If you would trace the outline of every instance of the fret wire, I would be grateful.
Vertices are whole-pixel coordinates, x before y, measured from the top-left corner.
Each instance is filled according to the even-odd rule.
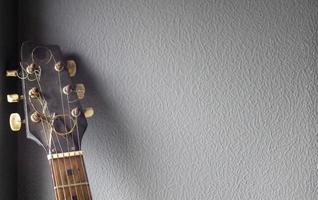
[[[54,185],[54,191],[59,194],[60,194],[60,191],[69,189],[69,190],[73,191],[77,189],[76,188],[80,187],[81,188],[85,187],[85,194],[83,190],[83,192],[81,196],[77,196],[81,198],[82,197],[87,200],[92,199],[90,191],[89,184],[86,173],[85,167],[80,166],[80,162],[83,158],[82,154],[77,156],[70,157],[68,158],[72,158],[73,165],[74,167],[75,165],[75,169],[80,169],[76,172],[80,172],[81,173],[74,173],[74,175],[76,174],[76,180],[78,181],[77,183],[65,184],[58,182],[55,184]],[[60,158],[48,160],[55,166],[58,164],[58,161],[63,159],[65,158],[60,157]],[[62,175],[64,176],[71,175],[66,173]],[[63,154],[69,155],[67,152]],[[74,163],[78,163],[76,164],[74,165]],[[54,174],[52,175],[56,175],[58,174]],[[68,196],[67,194],[66,198]]]
[[[82,183],[78,183],[65,185],[55,186],[54,189],[59,189],[67,187],[73,187],[78,186],[89,185],[89,183],[88,182],[84,182]]]

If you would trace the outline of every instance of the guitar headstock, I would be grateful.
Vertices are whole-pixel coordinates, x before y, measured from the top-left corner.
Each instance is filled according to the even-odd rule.
[[[12,131],[20,131],[23,122],[25,125],[27,137],[32,140],[43,146],[47,153],[60,153],[80,150],[82,138],[87,127],[87,122],[86,118],[92,116],[93,112],[92,108],[83,109],[79,101],[84,98],[85,88],[83,84],[73,84],[70,77],[74,76],[76,72],[76,65],[74,61],[66,61],[63,56],[59,47],[55,45],[43,45],[30,42],[24,42],[21,47],[21,56],[20,69],[7,71],[7,76],[18,77],[22,83],[22,95],[10,94],[7,97],[9,102],[14,102],[23,101],[24,113],[25,119],[22,121],[20,115],[16,113],[11,114],[10,119],[10,124]]]

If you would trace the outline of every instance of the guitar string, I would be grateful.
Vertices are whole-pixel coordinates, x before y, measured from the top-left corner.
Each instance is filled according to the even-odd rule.
[[[72,127],[72,121],[70,117],[71,115],[70,111],[70,107],[68,103],[69,118],[70,121],[69,122]],[[71,159],[72,158],[68,157],[69,163],[71,167],[71,169],[73,169],[73,165],[72,164]],[[75,183],[75,178],[74,173],[72,173],[73,183]],[[67,143],[67,148],[70,153],[70,149],[68,141]],[[76,188],[75,186],[76,195],[78,196],[77,186]],[[74,135],[71,133],[70,133],[73,139],[73,144],[74,142]],[[67,99],[67,103],[68,101],[68,95],[66,95]],[[66,124],[65,122],[65,128],[67,132],[66,126]]]
[[[85,178],[87,182],[89,182],[85,166],[84,162],[83,158],[84,160],[84,157],[82,155],[80,160],[81,162],[79,163],[81,163]],[[92,199],[91,193],[89,185],[87,186],[86,186],[89,197],[89,199]],[[79,134],[78,125],[76,126],[77,132],[77,134]]]
[[[30,97],[28,99],[30,104],[35,112],[39,112],[38,111],[32,101]],[[47,144],[49,144],[49,139],[47,135],[48,134],[44,134],[45,139]],[[42,106],[43,108],[43,104],[39,98],[36,98]],[[46,154],[48,154],[48,150],[45,148],[44,147]],[[41,121],[43,124],[42,120]]]
[[[52,168],[52,180],[53,179],[55,184],[58,184],[58,182],[56,178],[57,177],[53,175],[54,171],[55,172],[53,160],[50,160],[49,163]],[[58,190],[53,191],[55,192],[56,196],[60,199],[59,195],[60,197],[60,195]],[[58,167],[60,179],[62,180],[61,173],[59,165],[59,164],[58,162]],[[44,124],[42,120],[41,121],[41,122],[43,130],[45,130]],[[56,148],[55,143],[53,138],[53,145],[56,150]],[[64,189],[63,192],[64,197],[66,196],[65,191]],[[45,134],[47,134],[46,132]]]
[[[38,85],[39,85],[39,81],[41,73],[42,72],[36,73],[35,71],[35,76],[37,77],[33,80],[37,80]],[[23,77],[27,77],[29,75],[24,75],[24,73],[27,73],[25,69],[24,68],[22,63],[20,63],[20,65],[22,69],[22,73]],[[29,101],[31,106],[33,107],[34,111],[38,112],[37,111],[37,110],[31,100],[29,96]],[[48,143],[46,144],[49,144],[49,141],[46,133],[44,133],[45,139],[46,139]],[[43,121],[41,121],[43,131],[46,132],[44,126]],[[42,101],[39,99],[38,99],[42,106],[43,107]],[[59,198],[59,193],[55,193],[58,198]],[[46,148],[44,148],[46,152],[47,153],[48,153]],[[53,179],[53,175],[52,178],[56,183],[56,181],[57,180]],[[53,170],[54,172],[54,167],[52,164]],[[26,78],[21,79],[23,80]],[[41,69],[40,67],[39,69]]]
[[[67,96],[67,102],[69,103],[67,103],[69,114],[70,117],[71,115],[71,113],[69,101],[69,96],[67,93],[66,98]],[[84,199],[85,195],[84,197],[83,185],[79,186],[81,187],[81,192],[83,196]],[[79,148],[80,150],[80,144],[79,146],[80,141],[79,138],[79,134],[77,134],[78,140],[77,139]],[[73,175],[72,173],[73,177],[73,182],[75,183],[76,180],[75,179],[74,173]],[[71,133],[72,134],[73,142],[75,141],[74,136],[74,135],[75,134]],[[71,160],[70,159],[70,164],[72,168],[73,168]],[[78,126],[77,120],[77,116],[76,119],[76,126]],[[72,122],[70,118],[70,120],[70,125]],[[76,192],[77,191],[77,187],[75,187]]]
[[[81,156],[80,157],[80,163],[82,167],[83,171],[84,178],[85,178],[87,182],[89,182],[85,166],[84,162],[83,158],[84,159],[83,155]],[[90,200],[92,199],[91,193],[89,185],[85,186],[81,186],[83,187],[86,187],[87,193]],[[76,128],[78,140],[79,142],[80,140],[79,135],[78,122],[76,119]],[[67,103],[70,111],[70,105],[69,105],[70,103],[69,98],[67,102]],[[81,146],[80,141],[79,144],[79,149],[81,149]],[[73,99],[72,103],[74,101]],[[68,99],[68,96],[67,97]],[[78,165],[78,162],[77,163]]]
[[[47,138],[47,145],[48,143],[49,145],[52,138],[50,133],[50,140],[48,137],[46,131],[46,129],[47,131],[50,127],[52,132],[52,127],[49,126],[47,122],[46,124],[47,126],[45,129],[43,120],[41,120],[42,129],[44,130],[45,134],[44,133],[46,140]],[[52,174],[52,178],[56,184],[58,183],[55,176],[53,174],[55,172],[53,160],[50,160],[49,163],[52,168]],[[60,195],[58,190],[56,190],[53,192],[57,195],[58,199],[60,199]],[[58,169],[60,173],[59,174],[61,180],[62,180],[61,173],[59,165],[59,162],[58,165]],[[39,98],[37,98],[38,100],[41,104],[43,108],[44,108],[44,106],[42,102]],[[53,148],[57,149],[55,143],[53,138]],[[43,109],[43,112],[46,112],[45,109]],[[31,105],[34,107],[34,106],[32,103]],[[65,197],[66,194],[63,193]],[[45,148],[46,152],[48,151]],[[48,115],[47,113],[46,116]]]
[[[36,78],[34,79],[38,82],[37,83],[41,94],[42,92],[43,94],[42,89],[40,82],[39,83],[40,76],[38,77],[36,73]],[[58,170],[61,181],[64,186],[63,180],[61,176],[61,172],[59,163],[59,159],[58,162]],[[50,163],[52,167],[52,177],[53,179],[54,168],[53,159]],[[44,127],[43,121],[41,119],[42,124],[42,128],[45,133],[43,134],[47,135],[46,130]],[[23,70],[23,72],[22,70],[23,76],[26,71],[21,62],[21,66]],[[63,194],[65,199],[66,196],[66,193],[64,188],[62,188]],[[31,57],[34,64],[33,52],[35,48],[34,48],[32,52],[32,56]],[[58,198],[59,198],[59,191],[55,191]],[[23,53],[21,48],[21,55],[23,61]],[[53,138],[53,144],[55,147],[56,150],[56,146]],[[43,96],[43,101],[46,102],[45,98]],[[48,107],[46,107],[48,112],[49,112]],[[55,178],[56,184],[57,182]],[[57,140],[59,141],[58,137]],[[27,74],[26,76],[28,76]],[[49,142],[48,144],[50,144]],[[50,153],[51,155],[51,152]]]
[[[88,178],[87,173],[85,169],[85,166],[83,160],[83,156],[80,156],[81,160],[81,162],[80,162],[82,166],[84,178],[85,178],[88,183]],[[77,123],[78,121],[76,120],[76,127],[77,135],[78,139],[79,149],[81,149],[80,139],[79,136],[78,123]],[[83,192],[83,188],[82,187],[86,187],[88,195],[89,195],[89,199],[92,199],[91,195],[90,188],[89,186],[82,186],[84,185],[81,186]],[[67,102],[69,113],[70,111],[70,104],[69,97],[67,94]],[[71,103],[75,101],[74,100],[72,101],[71,102]],[[74,142],[74,138],[73,136],[73,140]],[[69,114],[71,114],[70,112]]]
[[[54,179],[56,184],[59,182],[56,179],[56,176],[53,175],[54,171],[54,164],[52,159],[50,162],[49,162],[52,167],[52,177],[55,177]],[[61,172],[59,161],[59,159],[57,159],[58,163],[58,170],[60,179],[63,185],[64,185],[62,177]],[[42,88],[38,78],[36,78],[39,89],[41,94],[43,94],[42,92]],[[43,134],[47,135],[46,129],[45,129],[44,125],[43,120],[41,120],[42,128],[45,133]],[[48,107],[46,107],[46,111],[43,112],[47,112],[46,115],[50,115]],[[66,197],[66,193],[64,188],[62,188],[63,193],[64,197]],[[54,139],[53,140],[53,145],[55,149],[57,149],[56,146]],[[59,190],[55,191],[59,199]],[[43,101],[46,102],[44,95],[43,97]],[[48,146],[50,143],[51,142],[48,142]],[[59,138],[56,139],[59,141]],[[49,153],[51,154],[51,150]],[[52,138],[51,136],[50,138]]]
[[[62,89],[61,80],[60,76],[60,72],[58,73],[59,77],[60,93],[61,97],[62,107],[64,116],[65,116],[64,101],[63,102]],[[79,136],[78,128],[78,124],[76,125],[77,131],[77,135]],[[85,172],[84,167],[84,165],[82,165],[83,169],[84,174]],[[66,120],[65,122],[64,120],[65,128],[66,130]],[[53,55],[53,59],[55,62],[56,63],[54,56]],[[70,108],[68,100],[67,103],[69,107]],[[69,149],[69,145],[67,141],[67,145]],[[87,176],[85,173],[86,180],[87,180]],[[88,190],[88,194],[90,195],[90,193]],[[70,109],[68,110],[70,111]],[[65,118],[63,119],[65,120]],[[91,200],[91,197],[90,198]]]
[[[63,98],[61,90],[62,86],[61,85],[60,71],[58,74],[59,75],[59,79],[60,91],[62,107],[64,119],[65,131],[67,131],[66,124],[65,111],[64,107]],[[62,153],[64,153],[63,149],[62,149],[60,141],[59,142],[59,138],[55,133],[58,142],[60,146]],[[42,89],[39,82],[38,78],[36,75],[36,79],[38,83],[40,90],[41,93]],[[76,120],[77,135],[78,137],[79,138],[78,124]],[[83,156],[79,156],[82,157],[81,162],[83,169],[84,169]],[[59,174],[61,178],[61,173],[59,162],[59,158],[58,161],[58,166],[60,174]],[[63,156],[64,169],[66,170],[65,159]],[[89,191],[89,187],[87,187],[89,198],[92,199]],[[67,144],[68,151],[70,151],[69,146],[68,140],[66,140]],[[45,131],[44,125],[42,120],[41,119],[43,131],[44,130]],[[67,95],[68,101],[68,107],[70,113],[69,99]],[[84,174],[88,182],[88,180],[87,175],[84,170]],[[56,150],[56,147],[54,139],[53,140],[53,147],[54,145]],[[65,191],[63,186],[63,189],[64,197],[66,196]],[[73,173],[72,172],[73,180],[74,181],[75,181],[75,177]],[[69,157],[70,164],[72,168],[72,166],[71,159]],[[71,188],[69,188],[69,190],[72,197],[72,195]],[[75,188],[76,192],[77,197],[78,195],[77,188]],[[54,56],[53,57],[53,59],[56,64],[56,62]],[[61,180],[63,185],[64,185],[62,177]],[[48,141],[47,135],[46,133],[45,136]],[[52,166],[54,172],[54,163]],[[74,142],[74,136],[72,133],[73,140]],[[59,193],[57,190],[57,194],[59,197]],[[67,178],[67,182],[69,182],[68,177]],[[82,190],[82,195],[83,193],[83,188],[81,188]],[[72,123],[70,118],[70,124]],[[80,149],[81,147],[81,145],[79,144]],[[78,139],[78,143],[79,143],[79,139]],[[55,125],[53,124],[52,124],[53,126]],[[53,55],[52,53],[50,54]]]
[[[57,158],[59,173],[61,180],[62,184],[65,185],[61,174],[62,174],[61,171],[60,165],[59,158]],[[59,145],[62,152],[63,154],[64,152],[60,142],[59,137],[55,134],[53,135],[55,135]],[[50,49],[48,49],[50,53],[51,56],[49,61],[47,62],[48,64],[51,59],[52,57],[54,61],[55,64],[56,62],[52,53]],[[37,81],[41,94],[43,94],[42,92],[42,88],[40,83],[38,79],[37,80]],[[32,59],[33,63],[35,63],[34,60],[33,53],[36,48],[37,48],[39,47],[35,47],[32,52]],[[64,187],[63,190],[64,197],[66,200],[66,193]],[[63,165],[66,173],[65,160],[64,158],[63,163],[64,163]],[[70,189],[69,187],[69,190],[71,197],[72,195]],[[47,110],[49,113],[49,110],[47,106]],[[54,137],[53,139],[53,144],[54,142]],[[43,97],[45,101],[46,101],[44,97]],[[55,125],[53,124],[52,124],[53,126]],[[53,159],[52,162],[53,164]],[[56,149],[57,151],[57,148]],[[68,180],[67,181],[68,183]]]
[[[66,122],[65,113],[64,103],[63,98],[62,87],[61,80],[60,71],[58,71],[58,75],[59,89],[61,101],[61,103],[64,119],[65,132],[67,132]],[[65,159],[66,160],[64,156],[63,158],[64,165],[65,171],[66,173],[67,171],[65,163]],[[67,148],[69,152],[69,144],[68,139],[65,138],[67,144]],[[66,174],[67,182],[69,186],[70,181],[68,175]],[[71,187],[67,187],[69,188],[69,190],[71,197],[73,196],[72,193]],[[56,65],[56,63],[57,63],[54,57],[54,56],[52,57]],[[75,191],[77,196],[78,196],[77,191]],[[67,136],[68,135],[64,136],[67,137]]]

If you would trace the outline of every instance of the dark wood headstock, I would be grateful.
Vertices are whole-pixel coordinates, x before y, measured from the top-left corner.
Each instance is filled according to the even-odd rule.
[[[24,42],[21,48],[21,56],[20,69],[17,71],[7,71],[7,76],[15,76],[21,79],[22,83],[22,96],[12,94],[8,96],[8,100],[12,102],[23,100],[24,105],[25,123],[27,137],[44,147],[47,153],[60,153],[80,150],[81,142],[82,138],[87,127],[87,122],[86,117],[92,116],[93,112],[91,108],[87,110],[83,109],[80,103],[80,99],[84,98],[85,88],[83,84],[73,84],[70,76],[74,76],[76,71],[76,66],[74,61],[66,61],[63,56],[59,47],[55,45],[43,45],[30,42]],[[20,117],[15,113],[10,116],[10,124],[13,131],[21,129]]]

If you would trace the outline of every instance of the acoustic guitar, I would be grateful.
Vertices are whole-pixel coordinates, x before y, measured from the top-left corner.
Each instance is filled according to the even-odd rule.
[[[20,78],[22,85],[22,95],[14,94],[8,94],[7,99],[9,103],[23,102],[24,114],[24,119],[17,113],[11,113],[9,122],[12,131],[17,132],[25,127],[26,136],[43,147],[46,152],[51,171],[55,196],[57,200],[91,200],[92,196],[86,171],[81,148],[81,144],[82,138],[87,127],[87,119],[94,114],[94,110],[90,107],[83,109],[79,101],[84,98],[85,92],[85,88],[83,84],[73,84],[71,77],[75,76],[76,72],[76,64],[73,60],[66,61],[63,56],[59,47],[55,45],[43,45],[30,42],[24,42],[21,47],[21,57],[20,68],[17,70],[6,70],[6,76]]]

